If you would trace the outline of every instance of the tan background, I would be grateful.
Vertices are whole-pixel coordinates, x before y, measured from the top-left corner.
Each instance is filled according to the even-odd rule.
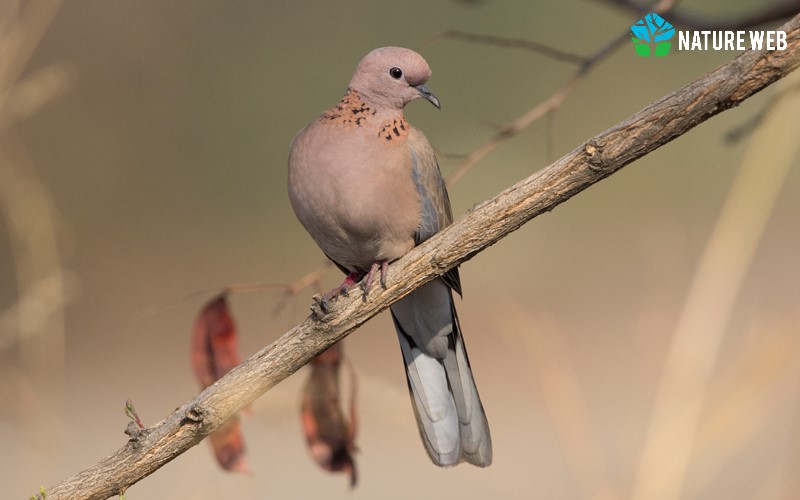
[[[73,1],[61,7],[23,73],[24,78],[54,63],[71,84],[62,96],[0,133],[4,172],[14,170],[21,194],[15,213],[5,198],[0,236],[0,497],[23,498],[88,466],[125,444],[123,402],[131,397],[146,425],[155,423],[198,392],[188,364],[189,332],[205,294],[170,305],[198,291],[242,281],[289,282],[320,265],[324,258],[293,217],[285,191],[287,150],[293,134],[341,96],[357,61],[372,48],[389,44],[418,48],[425,39],[448,28],[538,41],[586,55],[627,29],[637,17],[599,2],[369,1],[354,2],[245,2]],[[717,318],[714,299],[697,306],[722,323],[721,345],[686,354],[710,372],[697,433],[673,440],[675,450],[654,465],[642,465],[642,451],[651,434],[651,416],[671,341],[705,248],[750,141],[726,145],[724,135],[759,114],[775,90],[770,89],[639,161],[485,251],[461,267],[466,298],[458,305],[471,360],[493,431],[495,462],[487,471],[465,466],[445,471],[430,465],[417,436],[395,337],[388,315],[378,316],[347,340],[347,351],[360,376],[359,487],[350,493],[344,478],[321,472],[307,455],[297,415],[304,370],[258,400],[244,427],[253,476],[231,476],[218,471],[205,442],[130,489],[127,498],[549,498],[628,498],[641,477],[682,478],[682,498],[797,498],[799,458],[800,314],[800,170],[795,159],[743,278],[730,311]],[[442,152],[464,153],[484,142],[497,123],[507,123],[552,93],[575,69],[528,52],[444,40],[422,51],[434,71],[429,85],[444,104],[441,112],[423,103],[412,103],[407,114]],[[671,53],[665,60],[638,59],[629,45],[621,48],[583,83],[557,114],[557,156],[732,57],[734,53]],[[450,191],[456,215],[547,164],[545,126],[541,121],[490,155]],[[307,289],[276,314],[279,291],[232,298],[244,355],[252,354],[306,316],[311,294]],[[683,7],[718,18],[754,9],[760,2],[684,2]],[[687,473],[669,476],[670,461],[690,445]],[[48,298],[53,289],[68,299],[63,316]],[[340,277],[331,271],[322,285],[332,287]],[[442,170],[449,173],[457,160],[442,159]],[[54,232],[42,221],[52,212]],[[738,270],[721,266],[723,279]],[[760,156],[765,170],[772,158]]]

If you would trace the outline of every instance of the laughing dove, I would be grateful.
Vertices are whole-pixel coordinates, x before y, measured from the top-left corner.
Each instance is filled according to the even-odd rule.
[[[385,286],[386,263],[397,259],[453,221],[447,192],[432,147],[424,135],[404,119],[404,105],[421,97],[439,107],[439,101],[425,85],[432,72],[420,54],[407,49],[390,47],[373,50],[359,63],[342,100],[298,133],[293,141],[289,158],[288,188],[290,200],[297,217],[324,253],[348,275],[343,285],[331,293],[345,292],[361,278],[365,295],[377,271]],[[411,397],[422,441],[432,461],[441,467],[452,466],[464,461],[481,467],[491,464],[492,450],[488,424],[472,374],[451,292],[462,293],[457,268],[430,282],[391,306],[391,313],[400,342]]]

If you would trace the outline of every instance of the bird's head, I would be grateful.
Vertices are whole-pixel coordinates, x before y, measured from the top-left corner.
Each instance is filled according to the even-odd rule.
[[[440,109],[440,102],[436,97],[425,85],[431,74],[431,70],[424,58],[419,54],[409,49],[394,47],[385,47],[374,50],[365,56],[358,65],[348,88],[356,91],[370,103],[402,109],[408,102],[418,98],[424,98]]]

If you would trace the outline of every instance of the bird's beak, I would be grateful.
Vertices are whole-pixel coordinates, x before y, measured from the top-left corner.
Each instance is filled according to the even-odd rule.
[[[437,109],[441,109],[440,101],[438,99],[425,85],[419,85],[414,87],[419,93],[422,97],[432,103]]]

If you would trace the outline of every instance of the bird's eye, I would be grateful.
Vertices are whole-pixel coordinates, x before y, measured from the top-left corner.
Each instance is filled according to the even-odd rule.
[[[396,79],[400,79],[403,75],[403,71],[398,67],[392,67],[389,71],[389,72],[392,77]]]

